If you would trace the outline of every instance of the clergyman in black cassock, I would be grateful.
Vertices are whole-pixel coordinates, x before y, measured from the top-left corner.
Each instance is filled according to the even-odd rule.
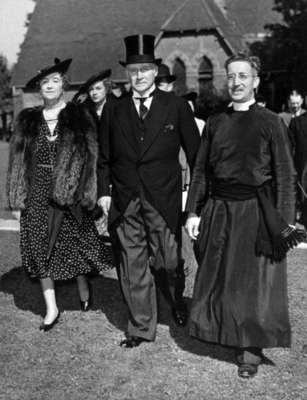
[[[255,104],[254,91],[259,83],[258,72],[259,64],[257,58],[237,55],[226,64],[228,89],[233,102],[226,110],[208,118],[195,165],[186,207],[189,214],[186,225],[190,237],[195,239],[196,256],[199,266],[196,277],[190,314],[189,329],[191,335],[203,340],[237,348],[238,373],[241,378],[253,378],[262,359],[261,349],[271,347],[288,347],[290,343],[290,328],[288,312],[286,262],[283,252],[274,251],[263,232],[263,199],[273,203],[272,216],[285,218],[284,235],[297,232],[287,225],[294,222],[295,188],[295,173],[285,126],[276,114]],[[279,260],[271,262],[275,256]]]
[[[110,231],[114,233],[116,244],[119,248],[119,275],[122,291],[129,310],[129,316],[126,340],[121,343],[126,347],[135,347],[145,340],[153,341],[156,335],[157,315],[156,289],[154,275],[161,282],[171,304],[175,321],[181,325],[185,324],[186,314],[179,304],[182,300],[176,296],[184,284],[178,277],[178,266],[181,242],[181,169],[178,158],[180,146],[185,150],[190,167],[194,164],[200,140],[192,112],[186,101],[172,93],[163,92],[156,88],[154,82],[157,72],[157,65],[159,61],[154,58],[154,37],[150,35],[135,35],[125,38],[127,58],[125,64],[132,87],[133,95],[114,102],[107,103],[104,112],[103,127],[100,137],[100,153],[98,169],[98,189],[100,197],[98,202],[109,216]],[[112,185],[112,196],[110,201],[110,185]]]

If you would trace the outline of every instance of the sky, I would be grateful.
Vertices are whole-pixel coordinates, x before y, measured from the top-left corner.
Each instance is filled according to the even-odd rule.
[[[8,61],[8,65],[11,67],[17,60],[17,56],[21,43],[23,42],[26,31],[25,24],[27,14],[33,11],[35,4],[33,0],[0,0],[0,53],[6,57]]]

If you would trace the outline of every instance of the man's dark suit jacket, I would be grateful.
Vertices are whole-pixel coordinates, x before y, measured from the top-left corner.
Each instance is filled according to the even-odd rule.
[[[156,208],[166,221],[172,232],[176,232],[179,226],[182,196],[181,169],[178,157],[180,146],[185,150],[190,168],[193,167],[200,141],[199,133],[191,109],[186,101],[172,93],[163,92],[156,88],[150,109],[144,121],[145,129],[144,141],[142,143],[135,128],[135,120],[139,118],[131,96],[105,104],[102,128],[99,136],[100,146],[100,152],[98,162],[98,197],[110,195],[110,185],[112,185],[112,201],[109,219],[111,225],[126,209],[131,199],[140,196],[141,188],[147,200]]]

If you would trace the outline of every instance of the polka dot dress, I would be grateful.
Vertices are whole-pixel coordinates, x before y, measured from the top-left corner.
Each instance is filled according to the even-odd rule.
[[[50,166],[54,162],[58,140],[49,141],[46,136],[50,134],[47,124],[43,121],[37,140],[35,152],[35,164],[31,187],[31,193],[27,201],[27,205],[21,216],[21,227],[20,231],[22,263],[29,276],[42,279],[49,277],[55,280],[65,280],[94,271],[102,271],[113,267],[112,260],[111,248],[103,243],[99,236],[94,222],[87,213],[83,213],[81,224],[76,220],[69,210],[64,211],[62,222],[49,258],[47,257],[49,241],[48,224],[49,205],[52,176],[52,170]],[[60,134],[56,128],[54,134]]]

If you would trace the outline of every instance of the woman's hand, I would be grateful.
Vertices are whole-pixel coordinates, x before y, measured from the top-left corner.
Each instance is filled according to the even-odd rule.
[[[199,217],[194,214],[189,214],[189,215],[186,221],[185,228],[189,236],[192,240],[196,240],[199,233],[199,231],[200,217]]]
[[[97,202],[98,206],[100,206],[102,209],[105,216],[108,216],[109,211],[111,204],[111,196],[103,196],[99,198]]]

